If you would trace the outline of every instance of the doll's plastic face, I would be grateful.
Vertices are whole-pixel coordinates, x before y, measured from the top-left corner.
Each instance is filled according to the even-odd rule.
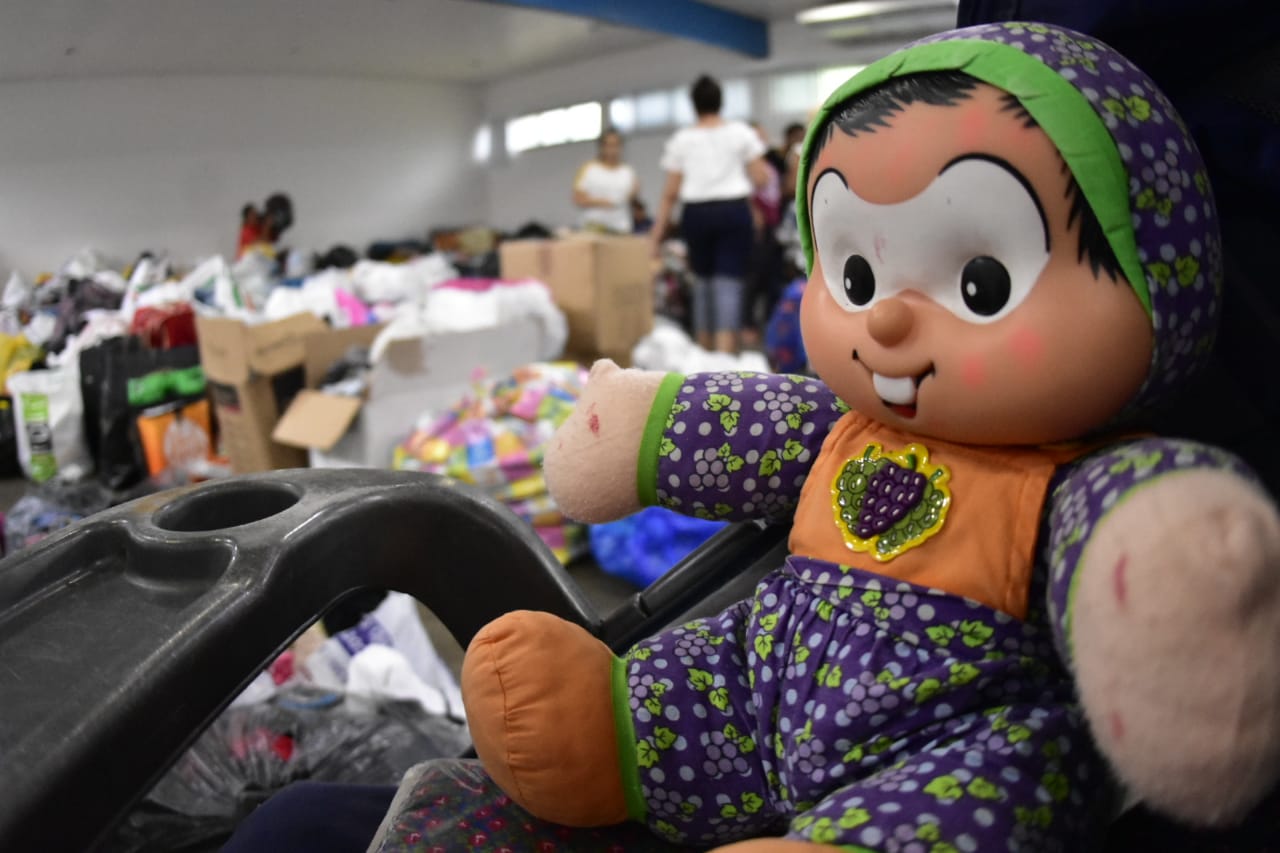
[[[1095,272],[1078,253],[1078,228],[1071,221],[1065,167],[1048,135],[1008,109],[998,89],[980,84],[968,99],[947,107],[916,102],[888,118],[888,126],[850,136],[836,128],[814,163],[808,188],[815,252],[813,271],[803,299],[801,317],[807,353],[816,373],[852,408],[903,430],[959,442],[986,444],[1046,443],[1081,436],[1114,416],[1141,386],[1151,360],[1152,332],[1149,319],[1126,280]]]

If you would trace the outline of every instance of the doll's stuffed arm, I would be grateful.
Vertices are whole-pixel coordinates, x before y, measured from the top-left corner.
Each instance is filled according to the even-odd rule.
[[[578,405],[550,442],[544,464],[549,490],[567,516],[593,523],[617,518],[654,504],[699,517],[728,520],[763,519],[781,521],[791,516],[810,466],[833,424],[848,410],[819,380],[798,376],[737,372],[678,375],[620,369],[610,361],[597,362]]]
[[[1223,451],[1186,441],[1145,439],[1083,459],[1060,474],[1049,501],[1049,610],[1058,648],[1071,666],[1093,734],[1123,784],[1148,805],[1193,824],[1226,824],[1244,816],[1280,775],[1280,512],[1241,461]]]

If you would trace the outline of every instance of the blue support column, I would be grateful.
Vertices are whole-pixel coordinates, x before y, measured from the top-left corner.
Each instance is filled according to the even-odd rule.
[[[643,29],[697,41],[738,52],[754,58],[766,58],[769,52],[767,23],[762,20],[693,0],[495,0],[508,5],[593,18],[607,23]]]

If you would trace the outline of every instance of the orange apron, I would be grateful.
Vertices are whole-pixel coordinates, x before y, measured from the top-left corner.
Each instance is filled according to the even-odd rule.
[[[829,434],[803,488],[790,537],[791,553],[857,568],[969,598],[1019,618],[1025,618],[1036,543],[1048,484],[1057,466],[1087,451],[1086,447],[993,447],[962,445],[909,435],[851,411],[840,419]]]

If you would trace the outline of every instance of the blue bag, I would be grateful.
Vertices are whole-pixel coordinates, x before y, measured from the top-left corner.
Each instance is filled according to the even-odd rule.
[[[711,521],[685,516],[660,507],[648,507],[635,514],[613,522],[591,526],[589,532],[590,544],[596,561],[606,572],[623,578],[640,587],[648,586],[724,526],[725,522]]]

